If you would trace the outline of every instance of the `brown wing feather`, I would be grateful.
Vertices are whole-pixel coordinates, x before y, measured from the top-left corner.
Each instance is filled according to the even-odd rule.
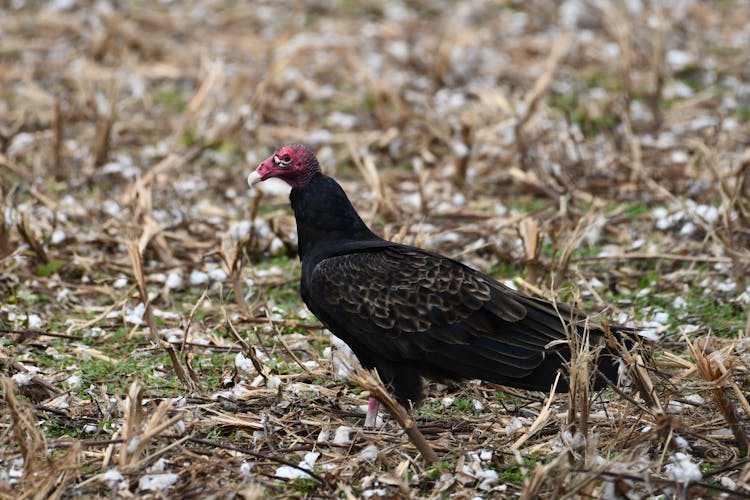
[[[316,289],[316,296],[328,304],[348,313],[359,315],[363,321],[370,321],[382,329],[408,333],[424,332],[436,325],[456,323],[464,319],[482,307],[492,296],[490,285],[481,275],[448,259],[402,247],[391,247],[372,252],[361,252],[324,259],[313,272],[313,285]],[[516,316],[524,313],[516,305],[508,314]]]

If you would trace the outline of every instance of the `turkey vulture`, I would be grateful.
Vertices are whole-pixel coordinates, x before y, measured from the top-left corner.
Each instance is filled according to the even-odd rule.
[[[296,218],[301,269],[301,297],[312,313],[335,335],[347,343],[365,368],[376,368],[381,378],[402,405],[419,404],[422,398],[422,377],[440,380],[477,379],[527,390],[549,390],[558,372],[571,357],[566,334],[574,322],[576,331],[582,335],[586,319],[567,306],[524,295],[453,259],[418,248],[385,240],[373,233],[362,220],[338,183],[322,173],[316,156],[304,145],[292,144],[281,148],[258,166],[248,177],[249,186],[273,177],[282,179],[292,187],[290,199]],[[598,370],[611,380],[617,380],[617,365],[610,350],[606,350],[598,357]],[[591,326],[589,334],[592,345],[604,339],[605,330]],[[568,391],[568,383],[561,377],[557,390]],[[367,416],[375,407],[372,399]]]

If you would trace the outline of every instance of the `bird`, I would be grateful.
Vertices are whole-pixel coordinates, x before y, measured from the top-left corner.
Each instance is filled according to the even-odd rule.
[[[624,328],[591,326],[586,317],[570,306],[523,294],[499,282],[490,276],[454,259],[420,248],[386,240],[377,235],[366,225],[339,184],[332,178],[324,174],[314,153],[303,144],[289,144],[278,149],[247,176],[250,187],[271,178],[281,179],[291,186],[290,201],[296,219],[299,257],[301,261],[300,296],[308,308],[330,332],[348,345],[364,368],[375,369],[385,385],[404,408],[418,406],[424,399],[423,378],[446,382],[476,379],[519,389],[548,391],[571,357],[567,331],[582,337],[587,333],[591,344],[606,343],[607,332],[619,336]],[[598,356],[596,369],[611,381],[617,379],[619,363],[613,350],[605,345]],[[373,426],[378,410],[377,399],[370,398],[364,426]],[[567,393],[569,383],[561,376],[556,390]],[[598,388],[605,385],[600,376],[594,385]]]

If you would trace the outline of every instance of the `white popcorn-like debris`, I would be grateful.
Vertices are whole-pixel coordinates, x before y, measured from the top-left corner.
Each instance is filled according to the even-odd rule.
[[[67,237],[65,232],[61,229],[57,229],[51,234],[50,239],[50,243],[54,245],[57,244],[61,243],[66,240]]]
[[[20,153],[31,148],[35,144],[36,140],[34,135],[26,132],[22,132],[15,135],[12,139],[7,149],[8,154],[13,155]]]
[[[345,426],[341,426],[336,429],[332,443],[341,445],[344,444],[348,444],[352,442],[351,434],[353,432],[351,427]]]
[[[419,192],[412,192],[414,193],[403,194],[400,198],[402,204],[409,205],[416,208],[420,207],[421,203],[421,196]]]
[[[699,130],[705,128],[715,127],[718,122],[717,117],[707,116],[700,116],[694,119],[690,123],[690,128],[694,130]]]
[[[171,271],[167,276],[165,283],[166,288],[170,290],[174,290],[181,289],[184,283],[181,273],[175,271]]]
[[[129,483],[127,479],[116,469],[111,469],[106,472],[102,473],[99,477],[100,480],[109,486],[110,489],[115,490],[123,490],[129,488]]]
[[[120,215],[122,210],[120,204],[113,200],[107,199],[102,204],[102,208],[107,215],[117,218]]]
[[[694,95],[693,89],[688,85],[681,81],[674,81],[664,87],[663,94],[665,98],[670,99],[678,98],[685,99]],[[681,161],[676,161],[673,152],[672,159],[673,162],[682,163],[687,162],[688,156],[684,151],[677,150],[675,153],[681,153],[685,155],[685,159]]]
[[[172,473],[165,473],[161,474],[149,474],[142,476],[139,480],[139,490],[146,491],[160,491],[168,488],[175,484],[179,478],[178,474]]]
[[[167,278],[165,274],[163,273],[153,273],[149,275],[148,274],[147,280],[150,282],[156,283],[163,284],[165,283]]]
[[[331,342],[331,348],[324,349],[324,357],[330,357],[334,375],[337,380],[348,380],[351,374],[351,369],[359,366],[359,362],[349,346],[336,336],[331,334],[330,336]]]
[[[655,222],[657,229],[661,230],[665,230],[671,228],[676,222],[682,218],[681,215],[675,214],[670,214],[666,208],[662,207],[657,207],[652,210],[651,214],[652,218]]]
[[[700,481],[703,477],[698,463],[693,462],[691,456],[681,452],[678,452],[670,457],[670,463],[665,465],[664,472],[670,476],[676,481],[685,485],[693,481]]]
[[[680,235],[683,236],[689,236],[694,233],[696,229],[695,225],[691,222],[686,222],[682,227],[680,230]]]
[[[360,457],[368,461],[375,461],[378,456],[378,448],[376,444],[371,444],[363,449],[360,453]]]
[[[724,292],[728,292],[735,291],[737,287],[736,282],[732,280],[725,280],[727,281],[719,282],[715,283],[716,290]]]
[[[268,378],[266,382],[266,387],[269,389],[274,390],[276,389],[283,383],[281,378],[277,375],[273,375],[269,377]]]
[[[189,280],[190,285],[195,286],[203,285],[209,283],[210,279],[209,274],[205,272],[198,270],[192,270],[190,275]]]
[[[7,312],[7,319],[12,322],[20,322],[25,324],[31,329],[39,329],[43,327],[44,323],[39,315],[33,313],[31,314],[17,314],[13,312]]]
[[[250,359],[245,357],[242,353],[238,353],[235,357],[235,366],[238,370],[243,372],[247,374],[254,375],[255,373],[255,368]]]
[[[259,430],[255,430],[252,435],[254,444],[265,441],[266,436],[265,435],[264,431]]]
[[[184,434],[184,433],[186,429],[186,425],[184,421],[183,420],[179,420],[173,424],[171,428],[175,434],[180,435]]]
[[[596,277],[593,277],[588,281],[591,287],[596,289],[600,289],[604,287],[604,283]]]
[[[311,471],[320,455],[320,452],[308,452],[299,464],[299,468],[297,468],[285,465],[280,466],[275,472],[275,477],[288,479],[307,478],[313,477],[300,469]]]
[[[133,436],[135,437],[131,438],[127,445],[127,451],[130,455],[136,452],[141,440],[141,436]]]
[[[659,312],[655,313],[652,320],[657,323],[661,325],[662,325],[666,324],[669,320],[669,314],[665,312]]]
[[[589,246],[594,246],[598,244],[601,240],[604,229],[606,222],[606,218],[600,214],[596,218],[585,230],[583,238]]]
[[[499,477],[497,471],[490,469],[479,471],[476,476],[480,481],[478,488],[481,490],[488,490],[498,481]]]
[[[143,318],[145,311],[145,306],[143,303],[139,303],[133,308],[127,308],[124,320],[127,323],[138,325],[143,324]]]
[[[691,334],[701,329],[702,328],[698,325],[686,323],[678,326],[679,331],[687,335]]]
[[[560,439],[565,446],[570,448],[575,449],[582,447],[585,443],[585,438],[580,433],[576,432],[575,434],[568,430],[563,430],[560,434]]]
[[[241,241],[249,235],[252,228],[252,222],[247,220],[241,220],[243,221],[238,221],[231,224],[229,229],[229,233],[232,239],[236,241]]]
[[[351,114],[338,111],[332,111],[327,118],[327,123],[330,127],[335,128],[345,129],[346,130],[354,128],[357,124],[357,117]]]
[[[707,437],[714,438],[723,438],[733,436],[733,435],[732,431],[728,428],[721,428],[710,432]]]
[[[227,278],[227,274],[224,270],[220,268],[209,270],[208,275],[211,280],[221,283],[225,282]]]
[[[368,499],[374,496],[377,498],[388,498],[388,490],[385,488],[373,488],[362,491],[362,498]]]
[[[239,470],[243,477],[247,480],[252,476],[252,470],[254,466],[254,463],[250,462],[243,462],[240,467]]]
[[[10,467],[6,469],[1,467],[0,468],[0,482],[10,486],[17,484],[19,479],[23,477],[23,459],[21,458],[10,460]]]
[[[251,391],[247,389],[244,385],[240,384],[236,384],[232,389],[233,400],[234,399],[241,398],[251,392]]]
[[[725,476],[724,476],[719,479],[720,484],[726,488],[732,490],[736,490],[737,486],[736,482],[729,477]]]
[[[15,382],[17,386],[21,387],[30,384],[34,375],[30,373],[22,373],[20,372],[15,374],[10,378]]]
[[[445,408],[446,408],[450,407],[453,403],[454,402],[454,398],[450,397],[444,397],[441,401],[441,405]]]
[[[695,55],[689,52],[681,50],[674,49],[668,51],[666,55],[666,61],[668,66],[674,71],[680,71],[696,63]]]
[[[184,330],[180,328],[169,328],[160,330],[160,335],[165,338],[168,342],[172,343],[177,342],[181,342],[184,337]]]
[[[674,434],[673,439],[673,440],[675,444],[679,449],[684,451],[689,450],[690,446],[687,440],[681,436],[675,435]]]
[[[672,400],[668,403],[667,408],[667,412],[672,413],[678,413],[682,412],[683,408],[683,404],[681,402]]]
[[[166,468],[167,462],[165,458],[161,457],[150,467],[146,470],[151,473],[156,473],[163,472]]]
[[[684,399],[691,402],[696,404],[697,405],[701,405],[705,404],[705,399],[700,395],[696,393],[694,393],[684,397]]]
[[[121,289],[127,286],[128,284],[128,279],[125,277],[118,277],[112,284],[113,288],[117,289]]]
[[[481,490],[486,491],[492,488],[493,486],[499,479],[498,473],[494,470],[490,469],[485,469],[477,453],[471,452],[466,455],[467,460],[460,470],[462,473],[475,478],[479,483],[477,487]]]
[[[72,295],[70,288],[61,288],[56,292],[56,296],[55,300],[58,302],[63,303],[68,301]],[[88,283],[88,277],[84,276],[80,279],[82,283]]]
[[[232,391],[228,390],[224,390],[226,391],[218,391],[214,393],[210,394],[209,398],[212,400],[224,399],[229,400],[234,400],[236,399],[235,395]]]
[[[314,360],[306,360],[301,363],[305,368],[311,371],[312,371],[318,368],[319,366],[318,362]]]
[[[505,430],[506,435],[509,436],[513,435],[514,433],[523,428],[523,423],[520,418],[514,417],[508,425],[506,425]]]
[[[470,150],[467,145],[460,141],[455,141],[452,146],[453,151],[454,155],[461,158],[466,156],[469,154]]]
[[[650,328],[645,328],[636,332],[642,338],[649,340],[653,342],[658,342],[662,336],[654,329]]]
[[[179,321],[182,317],[181,315],[175,312],[169,311],[165,311],[160,309],[154,308],[153,311],[154,316],[162,318],[166,320],[170,320]],[[198,341],[198,339],[195,340]]]
[[[48,407],[60,410],[66,410],[70,408],[70,404],[69,401],[70,397],[70,393],[63,393],[53,399],[48,401],[47,404]]]

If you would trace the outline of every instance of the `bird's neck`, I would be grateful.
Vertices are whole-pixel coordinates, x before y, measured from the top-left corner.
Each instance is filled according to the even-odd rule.
[[[354,208],[344,191],[336,181],[322,174],[317,174],[305,187],[293,187],[289,198],[296,218],[300,259],[304,262],[307,257],[317,250],[323,250],[330,246],[331,251],[346,243],[357,241],[380,240],[365,224]]]

